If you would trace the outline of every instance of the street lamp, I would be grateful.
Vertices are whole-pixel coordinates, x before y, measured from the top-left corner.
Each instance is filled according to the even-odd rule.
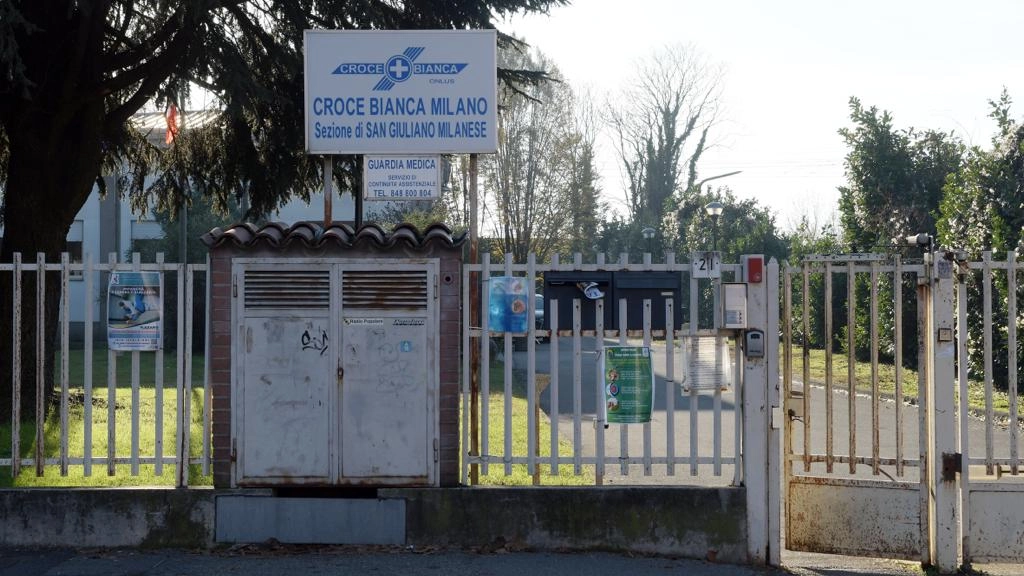
[[[654,238],[656,231],[651,227],[646,227],[641,230],[642,236],[647,240],[648,253],[652,252],[652,239]]]
[[[717,232],[718,220],[724,210],[724,205],[720,202],[716,200],[707,204],[705,208],[706,213],[712,218],[713,232],[713,251],[717,251]]]
[[[712,247],[713,253],[711,256],[712,261],[717,260],[717,234],[718,220],[724,210],[723,204],[716,200],[709,203],[705,206],[705,212],[712,218],[713,236],[713,242]],[[716,274],[712,277],[713,309],[713,325],[716,329],[721,325],[720,299],[719,290],[720,276]],[[712,264],[716,269],[718,265]]]

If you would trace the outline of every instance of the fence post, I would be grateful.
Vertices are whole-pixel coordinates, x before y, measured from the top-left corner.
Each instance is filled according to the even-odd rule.
[[[770,409],[768,401],[768,361],[777,362],[777,343],[775,348],[767,347],[765,357],[748,357],[744,348],[742,383],[743,428],[743,476],[746,489],[747,512],[748,558],[752,563],[763,564],[767,563],[770,545],[769,534],[769,455]],[[770,282],[767,278],[759,282],[747,284],[747,328],[762,330],[769,340],[774,337],[777,341],[777,332],[773,335],[768,332],[769,295],[777,300],[777,274],[776,287],[769,290]],[[773,361],[767,353],[776,349],[776,357]]]
[[[779,264],[773,257],[766,267],[765,283],[766,287],[766,309],[765,349],[767,388],[767,397],[770,422],[768,433],[767,456],[768,462],[767,469],[768,563],[773,566],[781,566],[781,501],[783,497],[781,485],[782,463],[782,428],[785,418],[780,399],[779,302],[780,277]]]
[[[957,422],[954,410],[954,392],[956,377],[954,368],[953,261],[946,258],[946,252],[932,253],[931,280],[932,286],[928,317],[926,339],[930,354],[926,356],[931,368],[928,372],[927,412],[929,507],[929,562],[942,573],[955,573],[959,567],[958,554],[959,526],[958,488],[955,468],[949,465],[956,457],[957,446],[956,439]]]

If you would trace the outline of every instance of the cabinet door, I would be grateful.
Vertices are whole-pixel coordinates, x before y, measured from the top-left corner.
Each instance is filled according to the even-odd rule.
[[[331,467],[330,448],[331,444],[329,398],[333,377],[326,320],[288,317],[247,317],[244,324],[243,384],[240,388],[242,406],[238,484],[245,485],[324,483],[329,480]]]
[[[429,456],[433,439],[429,423],[429,376],[432,363],[428,352],[426,321],[422,318],[366,317],[344,317],[342,329],[342,359],[344,372],[341,390],[341,423],[342,459],[341,474],[343,478],[396,478],[395,483],[406,483],[401,480],[423,482],[428,479]]]

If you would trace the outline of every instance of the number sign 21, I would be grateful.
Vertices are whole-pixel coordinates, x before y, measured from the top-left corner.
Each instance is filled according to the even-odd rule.
[[[691,273],[694,278],[721,278],[721,267],[720,263],[721,253],[717,251],[704,251],[702,252],[696,252],[692,253],[692,268]]]

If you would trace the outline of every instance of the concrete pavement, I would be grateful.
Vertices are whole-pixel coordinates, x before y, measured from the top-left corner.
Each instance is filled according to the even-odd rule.
[[[560,554],[499,550],[481,552],[407,548],[261,545],[206,552],[171,550],[148,551],[118,550],[0,550],[0,576],[174,576],[243,574],[247,576],[322,574],[342,575],[465,576],[567,576],[576,574],[620,576],[624,574],[708,576],[768,576],[785,574],[785,571],[714,563],[695,560],[593,553]]]
[[[300,546],[269,543],[209,551],[111,549],[0,549],[0,576],[183,576],[242,575],[247,576],[314,575],[491,576],[568,576],[579,574],[591,576],[634,574],[649,576],[782,576],[788,574],[803,576],[856,576],[871,575],[902,576],[927,574],[917,563],[912,562],[824,555],[788,553],[784,556],[785,569],[720,564],[708,561],[650,556],[630,556],[595,552],[579,553],[543,553],[502,549],[492,549],[480,551],[401,547],[339,546]],[[985,565],[963,573],[1002,576],[1020,575],[1020,567],[1011,565]]]

